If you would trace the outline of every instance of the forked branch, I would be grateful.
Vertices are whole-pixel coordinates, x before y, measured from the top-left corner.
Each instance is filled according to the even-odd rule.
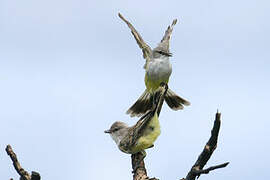
[[[206,164],[210,158],[217,146],[217,142],[220,128],[221,120],[220,121],[221,113],[217,112],[216,114],[213,128],[211,132],[211,136],[204,148],[202,152],[199,156],[197,160],[187,175],[185,179],[184,177],[183,180],[195,180],[195,178],[200,176],[202,174],[206,174],[213,170],[226,167],[229,163],[229,162],[224,163],[219,165],[208,167],[210,168],[204,169],[203,168]]]
[[[226,167],[229,163],[229,162],[214,166],[204,169],[203,168],[206,164],[210,158],[217,146],[218,135],[219,133],[221,121],[220,120],[221,114],[217,111],[213,128],[211,132],[211,136],[204,148],[202,152],[199,156],[197,160],[188,173],[186,177],[181,180],[194,180],[202,174],[207,174],[211,171],[217,169]],[[142,153],[139,153],[131,155],[132,162],[133,176],[133,180],[159,180],[156,178],[148,178],[147,173],[143,159],[143,154]],[[13,165],[17,172],[20,176],[20,180],[40,180],[41,178],[39,174],[39,173],[33,171],[31,175],[21,167],[16,155],[13,151],[10,145],[7,145],[6,150],[7,153],[10,157],[13,163]],[[139,166],[136,165],[139,164]]]
[[[181,180],[194,180],[202,174],[207,174],[211,171],[217,169],[226,167],[229,163],[229,162],[224,163],[219,165],[208,167],[210,168],[203,169],[203,168],[206,164],[210,158],[217,146],[218,135],[219,133],[221,121],[220,119],[221,115],[218,111],[216,114],[213,128],[211,132],[211,136],[207,143],[206,144],[202,152],[199,156],[197,160],[188,173],[186,177]],[[139,160],[141,160],[141,154],[137,152],[137,154],[132,155],[132,167],[134,172],[133,179],[134,180],[149,180],[148,176],[147,178],[147,173],[144,162],[142,160],[139,168],[135,169],[134,168],[134,164],[138,163]],[[155,178],[150,178],[153,180],[158,180]]]

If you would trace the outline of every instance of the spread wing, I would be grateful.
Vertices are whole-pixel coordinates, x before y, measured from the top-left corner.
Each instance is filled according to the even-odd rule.
[[[169,44],[170,40],[174,25],[176,25],[177,21],[177,19],[174,19],[171,25],[168,26],[167,30],[166,30],[164,35],[161,41],[158,46],[162,46],[166,48],[168,51],[169,49]]]
[[[137,43],[142,50],[143,54],[143,56],[146,60],[146,65],[150,59],[150,58],[152,51],[150,47],[146,44],[140,35],[129,21],[128,21],[119,13],[118,12],[119,17],[127,24],[131,31]]]

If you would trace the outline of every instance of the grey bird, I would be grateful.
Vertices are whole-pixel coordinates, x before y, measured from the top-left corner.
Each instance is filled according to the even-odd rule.
[[[119,121],[114,122],[109,130],[104,131],[105,133],[109,133],[117,145],[120,150],[125,153],[131,154],[135,154],[142,151],[144,155],[145,154],[144,150],[153,147],[153,144],[160,134],[160,126],[158,117],[164,100],[164,97],[168,89],[167,84],[161,83],[160,87],[156,90],[154,97],[153,108],[147,113],[139,119],[137,123],[133,126],[129,127],[126,123]]]
[[[131,117],[137,116],[139,117],[143,115],[151,109],[153,105],[153,97],[161,82],[163,82],[167,84],[169,80],[170,76],[172,72],[172,67],[169,59],[172,55],[169,50],[169,44],[173,28],[177,22],[177,19],[173,20],[172,24],[168,27],[161,41],[156,48],[152,50],[144,41],[140,35],[129,21],[128,21],[119,13],[119,17],[127,24],[131,31],[137,43],[142,50],[144,59],[146,60],[144,67],[145,71],[145,81],[146,89],[136,102],[127,110],[127,114],[130,114]],[[165,96],[165,100],[168,105],[171,109],[176,110],[183,109],[183,105],[187,106],[190,105],[190,102],[179,96],[171,90],[169,88]]]

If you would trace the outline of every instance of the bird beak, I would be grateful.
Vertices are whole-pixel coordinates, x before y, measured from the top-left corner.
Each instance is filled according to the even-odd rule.
[[[172,53],[167,53],[168,58],[169,57],[172,57]]]
[[[111,133],[111,130],[105,130],[104,133]]]

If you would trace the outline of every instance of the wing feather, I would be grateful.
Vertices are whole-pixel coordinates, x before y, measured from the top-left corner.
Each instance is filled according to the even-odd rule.
[[[146,65],[150,60],[150,59],[152,52],[151,48],[145,43],[141,36],[129,21],[124,18],[119,12],[118,15],[126,24],[127,24],[131,31],[131,32],[133,35],[137,43],[142,50],[144,59],[146,59]]]
[[[134,126],[130,128],[128,135],[123,139],[121,143],[127,145],[127,147],[130,147],[134,145],[137,141],[143,134],[143,132],[142,132],[145,128],[150,120],[154,117],[157,112],[159,116],[162,105],[164,101],[164,97],[167,92],[168,87],[166,83],[166,86],[161,86],[159,90],[158,89],[155,95],[155,98],[154,102],[155,104],[153,109],[149,111],[143,116],[142,116]]]

